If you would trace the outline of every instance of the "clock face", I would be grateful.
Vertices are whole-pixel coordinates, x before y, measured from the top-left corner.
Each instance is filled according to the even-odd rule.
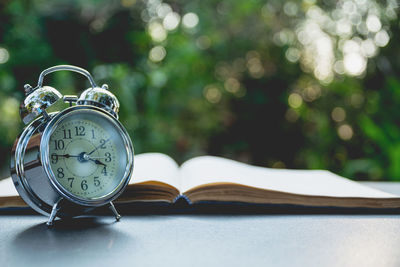
[[[87,110],[79,110],[67,114],[60,120],[56,123],[49,139],[49,158],[50,168],[53,176],[62,187],[71,194],[81,199],[88,200],[93,200],[101,198],[113,192],[121,183],[125,176],[128,160],[128,154],[122,133],[115,123],[109,118],[101,113]]]

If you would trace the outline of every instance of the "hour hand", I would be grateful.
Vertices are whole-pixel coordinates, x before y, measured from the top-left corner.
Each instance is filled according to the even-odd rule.
[[[95,163],[99,165],[102,165],[106,167],[107,165],[96,159],[97,160],[94,160]]]
[[[102,165],[106,167],[107,165],[103,163],[97,159],[95,159],[89,158],[89,160],[93,161],[95,164]]]

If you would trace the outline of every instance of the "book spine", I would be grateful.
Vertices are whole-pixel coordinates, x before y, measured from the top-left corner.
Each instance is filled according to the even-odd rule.
[[[183,195],[178,195],[173,201],[173,203],[176,203],[179,199],[183,199],[190,205],[194,204],[191,202],[191,201],[186,195],[182,194]]]
[[[189,205],[192,205],[193,203],[191,201],[186,195],[182,194],[182,198],[183,198],[187,201]]]

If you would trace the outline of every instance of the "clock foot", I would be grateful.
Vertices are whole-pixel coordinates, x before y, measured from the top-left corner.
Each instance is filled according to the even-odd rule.
[[[52,210],[50,216],[46,224],[47,224],[48,227],[52,227],[54,225],[54,221],[56,217],[57,213],[58,212],[60,208],[59,203],[61,201],[58,201],[53,205]]]
[[[119,214],[114,205],[111,201],[109,204],[109,207],[111,211],[112,211],[115,217],[116,221],[119,221],[122,216]]]

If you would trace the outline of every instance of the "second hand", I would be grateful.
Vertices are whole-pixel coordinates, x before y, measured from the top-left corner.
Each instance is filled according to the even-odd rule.
[[[111,138],[109,138],[106,140],[98,146],[93,150],[86,155],[91,155],[93,153],[98,149],[107,143]]]

